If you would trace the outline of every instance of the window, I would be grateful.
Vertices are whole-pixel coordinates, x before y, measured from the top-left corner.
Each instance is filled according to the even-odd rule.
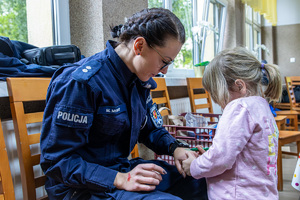
[[[206,18],[203,19],[208,22],[208,28],[205,28],[204,35],[205,40],[204,41],[202,45],[202,50],[200,51],[204,53],[201,56],[199,62],[207,61],[211,61],[218,52],[222,50],[223,40],[225,25],[226,11],[227,1],[214,0],[210,0],[209,2],[208,13],[206,14]]]
[[[31,0],[0,0],[0,35],[8,37],[12,40],[16,40],[24,42],[40,47],[50,46],[54,44],[70,44],[69,18],[68,13],[68,0],[45,0],[41,1]]]
[[[27,23],[26,14],[27,16],[26,7],[26,1],[20,0],[16,1],[10,0],[3,0],[1,1],[0,2],[0,35],[3,36],[10,37],[10,39],[15,40],[20,40],[24,42],[28,41],[27,27]]]
[[[194,65],[205,60],[210,60],[214,57],[216,53],[220,51],[222,46],[226,12],[227,0],[148,0],[148,7],[163,7],[169,9],[180,19],[184,26],[186,31],[186,41],[177,57],[176,57],[173,68],[177,69],[193,69]]]
[[[258,12],[254,12],[252,8],[246,4],[245,5],[245,35],[246,43],[245,45],[248,50],[252,51],[255,56],[260,60],[262,59],[262,50],[267,50],[265,46],[261,44],[261,17]]]

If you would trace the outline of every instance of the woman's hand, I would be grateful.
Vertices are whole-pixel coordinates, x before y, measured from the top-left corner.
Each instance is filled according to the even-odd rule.
[[[182,162],[182,166],[183,170],[186,175],[191,176],[190,167],[191,164],[194,159],[196,159],[196,157],[194,153],[192,152],[187,152],[186,155],[187,159],[186,159]]]
[[[185,148],[180,147],[176,148],[173,154],[174,155],[175,165],[176,166],[179,173],[182,174],[183,177],[186,177],[186,175],[182,167],[182,162],[188,158],[187,156],[187,152],[189,152],[195,155],[195,158],[198,154],[195,152],[190,151],[192,150]]]
[[[151,191],[155,189],[157,185],[161,182],[162,178],[161,174],[166,174],[166,171],[161,167],[157,165],[153,164],[139,164],[133,169],[129,172],[128,173],[124,173],[118,172],[114,181],[114,186],[119,189],[123,189],[127,191]]]

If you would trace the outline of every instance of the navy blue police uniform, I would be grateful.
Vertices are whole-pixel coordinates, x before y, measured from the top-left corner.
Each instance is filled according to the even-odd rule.
[[[156,84],[152,78],[146,82],[142,82],[128,68],[114,50],[115,42],[109,41],[105,50],[70,66],[64,66],[57,71],[52,78],[48,90],[41,137],[41,166],[47,177],[46,189],[50,199],[154,199],[160,198],[167,199],[181,199],[170,194],[187,195],[195,194],[200,199],[205,199],[206,189],[205,182],[189,178],[183,179],[175,167],[170,165],[163,161],[147,161],[140,158],[128,160],[128,156],[138,141],[144,144],[158,154],[170,155],[169,147],[175,140],[162,126],[162,119],[150,95],[150,89],[155,88]],[[163,167],[168,174],[162,176],[163,180],[157,187],[155,191],[149,192],[130,192],[123,190],[119,190],[113,185],[117,172],[128,172],[140,163],[154,163]]]

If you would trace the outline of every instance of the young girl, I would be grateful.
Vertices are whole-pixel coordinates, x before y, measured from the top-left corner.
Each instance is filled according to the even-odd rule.
[[[281,94],[281,77],[277,67],[270,64],[262,64],[250,53],[245,49],[240,47],[230,50],[225,50],[215,57],[206,69],[203,78],[203,83],[204,87],[211,95],[214,101],[224,109],[212,145],[209,150],[197,158],[191,151],[187,153],[188,159],[183,162],[183,169],[186,174],[198,179],[206,177],[207,183],[208,195],[209,199],[278,199],[277,184],[277,159],[278,137],[279,132],[267,101],[278,100]],[[199,145],[199,152],[204,152]]]

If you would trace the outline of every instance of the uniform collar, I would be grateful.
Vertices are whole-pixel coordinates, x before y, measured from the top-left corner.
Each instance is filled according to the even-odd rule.
[[[114,49],[117,45],[117,42],[109,40],[106,44],[106,47],[108,51],[107,56],[112,65],[113,69],[116,73],[115,73],[120,80],[124,82],[124,84],[128,86],[130,85],[138,79],[136,75],[130,71],[126,64],[123,61],[119,56]]]

